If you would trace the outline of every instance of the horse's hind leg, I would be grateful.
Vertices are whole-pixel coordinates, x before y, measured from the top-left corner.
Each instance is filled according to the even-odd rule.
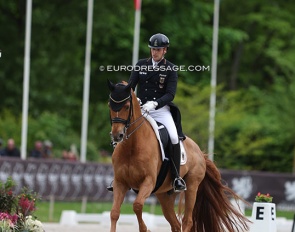
[[[186,176],[187,189],[184,194],[185,194],[185,204],[184,213],[182,221],[182,231],[185,232],[190,232],[193,225],[193,212],[195,205],[198,188],[201,182],[204,177],[204,169],[200,168],[198,168],[196,172],[196,170],[190,170],[190,171]]]
[[[185,232],[190,232],[193,225],[193,222],[192,215],[195,204],[197,192],[197,190],[193,189],[193,190],[188,188],[186,192],[185,190],[185,208],[183,217],[182,222],[182,231]]]
[[[161,205],[162,210],[164,215],[166,219],[169,223],[171,227],[171,231],[174,232],[180,232],[181,230],[181,225],[179,221],[176,216],[175,209],[174,211],[174,207],[176,195],[177,194],[169,195],[166,193],[165,193],[156,194],[156,195]]]
[[[114,192],[113,200],[113,204],[110,215],[111,223],[111,227],[110,232],[115,232],[116,230],[116,225],[120,215],[120,209],[127,191],[129,190],[129,188],[125,186],[121,185],[115,185],[115,182],[114,184],[114,189],[113,194]]]

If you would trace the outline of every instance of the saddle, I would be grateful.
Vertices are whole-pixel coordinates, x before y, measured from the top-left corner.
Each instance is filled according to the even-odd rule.
[[[163,183],[167,175],[168,171],[170,167],[170,155],[172,152],[172,145],[168,132],[166,128],[163,124],[160,123],[155,121],[152,117],[148,115],[146,117],[148,121],[151,125],[154,130],[155,133],[159,143],[161,150],[162,159],[162,163],[161,168],[157,177],[156,184],[154,190],[151,192],[153,193],[157,191]],[[183,144],[182,140],[180,140],[181,156],[181,165],[183,165],[186,163],[187,159],[186,153]],[[132,190],[138,194],[138,190],[134,189]]]
[[[167,158],[169,161],[169,154],[171,154],[172,145],[170,139],[168,132],[166,128],[163,124],[160,123],[155,121],[150,115],[146,116],[147,121],[150,123],[154,131],[159,143],[161,149],[162,157],[162,161],[166,160]],[[183,144],[182,135],[181,135],[179,141],[180,139],[181,157],[181,165],[184,165],[187,161],[187,157],[185,149]]]

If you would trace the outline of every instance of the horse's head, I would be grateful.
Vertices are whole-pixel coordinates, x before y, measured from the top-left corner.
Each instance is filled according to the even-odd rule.
[[[115,84],[108,80],[108,85],[111,92],[109,96],[110,120],[111,118],[112,129],[110,134],[113,141],[117,143],[123,141],[126,130],[130,125],[130,121],[132,116],[133,111],[132,100],[131,83],[127,84],[126,82]]]

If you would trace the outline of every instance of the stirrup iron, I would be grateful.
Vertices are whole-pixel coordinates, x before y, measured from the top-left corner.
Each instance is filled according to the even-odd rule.
[[[179,193],[180,192],[188,190],[187,189],[185,181],[179,176],[180,177],[176,177],[173,182],[173,188],[174,192]],[[176,186],[176,181],[180,181],[184,187],[183,189],[177,189]]]
[[[113,180],[111,183],[107,188],[107,189],[109,192],[113,192]]]

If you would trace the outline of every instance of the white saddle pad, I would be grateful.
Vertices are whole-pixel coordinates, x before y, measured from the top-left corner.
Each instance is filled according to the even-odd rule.
[[[151,125],[154,130],[155,133],[157,138],[160,145],[162,157],[163,162],[166,159],[164,150],[163,145],[160,138],[159,132],[158,130],[162,128],[160,127],[159,127],[157,123],[151,116],[147,115],[148,116],[145,116],[148,121]],[[186,163],[187,161],[187,157],[186,152],[184,147],[183,142],[184,141],[180,140],[181,158],[181,165],[187,164]]]

